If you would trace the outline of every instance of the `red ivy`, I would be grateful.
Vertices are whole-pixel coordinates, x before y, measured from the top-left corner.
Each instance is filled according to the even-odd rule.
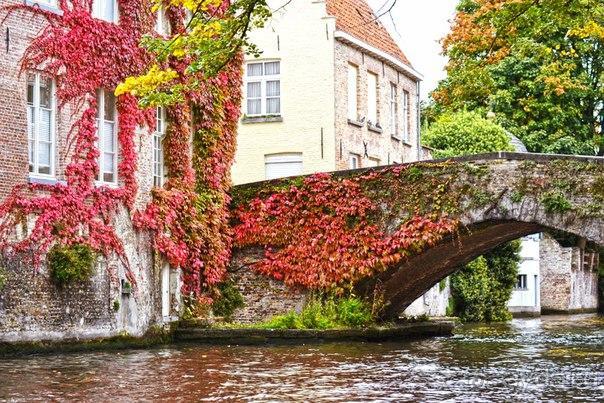
[[[425,216],[414,215],[395,230],[388,231],[376,220],[380,216],[379,203],[373,200],[364,188],[377,178],[382,182],[392,175],[398,175],[403,168],[392,168],[351,178],[340,178],[327,174],[318,174],[305,178],[302,185],[279,191],[263,199],[257,197],[247,205],[241,206],[236,210],[235,242],[236,246],[264,245],[266,256],[253,267],[261,273],[269,275],[290,285],[299,285],[311,288],[327,288],[350,285],[365,277],[389,267],[439,241],[442,237],[455,231],[458,222],[443,215]]]
[[[61,107],[70,101],[82,111],[70,132],[72,147],[71,160],[65,170],[66,183],[51,185],[28,184],[16,186],[9,197],[0,205],[0,250],[6,255],[30,251],[37,267],[46,253],[54,243],[69,244],[82,243],[105,255],[116,253],[127,267],[129,278],[133,281],[122,242],[111,225],[117,210],[122,206],[132,209],[137,192],[137,155],[134,145],[135,127],[146,124],[153,129],[154,110],[140,110],[134,97],[128,95],[120,96],[117,103],[119,120],[118,135],[120,158],[118,169],[120,186],[116,188],[95,185],[99,153],[96,143],[96,89],[112,89],[127,77],[140,74],[147,69],[152,58],[139,44],[142,34],[152,31],[153,19],[149,0],[119,0],[120,24],[109,23],[90,17],[92,0],[59,0],[61,15],[26,5],[6,6],[8,13],[23,10],[46,19],[48,25],[26,50],[22,62],[23,70],[44,68],[45,73],[54,76],[57,84],[57,97]],[[154,200],[143,212],[135,214],[135,225],[154,231],[156,248],[166,256],[172,266],[183,268],[184,294],[200,297],[204,287],[217,283],[222,279],[230,256],[230,232],[227,228],[227,190],[230,184],[229,169],[234,155],[236,124],[239,114],[241,67],[241,59],[236,59],[217,77],[209,79],[199,78],[206,84],[203,89],[187,95],[186,105],[191,104],[202,120],[197,124],[195,137],[199,142],[192,160],[190,154],[191,123],[188,107],[168,108],[168,131],[164,149],[170,177],[164,189],[154,189]],[[17,240],[12,236],[16,225],[22,224],[28,217],[36,217],[33,226],[23,240]],[[169,15],[175,30],[183,30],[182,15],[177,12]],[[173,62],[176,71],[184,72],[185,62]],[[200,141],[211,136],[212,142]]]

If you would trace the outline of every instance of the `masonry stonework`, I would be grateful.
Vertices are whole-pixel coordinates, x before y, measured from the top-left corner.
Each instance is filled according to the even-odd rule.
[[[284,283],[254,272],[250,267],[252,263],[261,259],[263,252],[258,249],[252,252],[241,253],[235,252],[229,268],[229,275],[244,298],[244,307],[237,310],[233,316],[233,321],[240,323],[255,323],[267,320],[273,316],[293,311],[300,312],[306,303],[309,293],[303,289],[286,287]]]
[[[17,261],[4,262],[7,281],[0,293],[0,341],[53,340],[68,338],[91,338],[112,336],[124,331],[134,335],[142,335],[153,323],[162,323],[160,289],[160,271],[152,250],[150,234],[134,230],[130,212],[122,206],[113,218],[113,225],[125,248],[125,252],[137,284],[131,294],[123,292],[122,283],[125,279],[125,267],[114,257],[99,260],[95,266],[95,275],[84,284],[59,287],[50,280],[47,270],[43,267],[36,271],[31,267],[25,267]],[[0,200],[4,199],[16,185],[41,180],[28,175],[27,72],[21,71],[20,63],[27,46],[44,28],[46,23],[43,18],[25,10],[18,10],[8,14],[4,8],[0,13],[2,43],[7,45],[0,60],[0,95],[4,101],[0,104],[0,142],[2,149],[0,156]],[[70,129],[83,110],[83,105],[66,104],[59,106],[57,101],[55,120],[55,171],[53,176],[43,180],[43,183],[56,183],[65,179],[64,172],[73,151]],[[147,128],[139,128],[134,139],[138,160],[136,175],[138,190],[133,209],[141,209],[151,201],[152,175],[152,139]],[[5,0],[1,6],[23,4],[23,0]],[[177,282],[173,282],[171,293],[177,296]]]
[[[368,167],[372,164],[385,165],[414,161],[418,160],[417,113],[417,84],[414,79],[361,50],[336,40],[335,45],[335,100],[336,170],[349,169],[349,157],[351,153],[360,156],[360,167]],[[367,124],[368,96],[367,76],[370,72],[378,76],[378,120],[381,130],[371,130]],[[357,107],[359,118],[364,124],[358,125],[348,120],[348,64],[357,66],[359,74],[357,85]],[[390,84],[396,85],[397,97],[397,120],[395,129],[390,126]],[[409,94],[408,114],[404,117],[402,102],[403,90]],[[405,124],[408,128],[408,137],[403,139],[402,129]]]
[[[560,313],[595,312],[598,308],[598,276],[597,272],[598,262],[598,254],[577,246],[563,246],[550,236],[546,235],[540,246],[541,302],[541,313]]]

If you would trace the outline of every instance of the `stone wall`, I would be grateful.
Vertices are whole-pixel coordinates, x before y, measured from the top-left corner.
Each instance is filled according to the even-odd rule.
[[[565,313],[596,311],[598,307],[597,282],[597,255],[590,253],[579,247],[563,247],[555,239],[546,235],[541,242],[540,248],[541,294],[541,313],[548,313],[567,312]]]
[[[435,285],[422,296],[417,299],[403,311],[403,316],[420,316],[425,315],[431,317],[441,317],[446,316],[449,299],[451,297],[450,282],[449,278],[446,278],[442,287],[440,283]]]
[[[305,290],[287,287],[284,283],[254,272],[248,266],[262,257],[262,251],[258,249],[244,255],[235,252],[230,266],[229,275],[244,298],[244,307],[237,310],[233,316],[233,321],[241,323],[252,323],[259,322],[269,319],[273,316],[286,313],[292,310],[300,312],[306,302],[309,293]]]

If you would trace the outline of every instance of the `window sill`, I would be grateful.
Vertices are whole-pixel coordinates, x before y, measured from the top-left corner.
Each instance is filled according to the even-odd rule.
[[[49,177],[36,176],[30,175],[28,178],[28,183],[31,184],[52,185],[54,185],[58,183],[65,183],[65,181],[60,181],[53,177],[47,176]]]
[[[402,140],[403,145],[411,148],[414,146],[407,140]]]
[[[383,131],[384,130],[380,127],[376,125],[374,125],[370,123],[368,123],[367,126],[369,131],[371,131],[377,133],[382,133]]]
[[[40,9],[46,11],[54,13],[58,15],[63,15],[63,10],[62,10],[56,6],[51,5],[43,3],[38,2],[40,1],[32,0],[24,0],[24,5]]]
[[[349,124],[360,128],[364,126],[364,123],[356,120],[350,119],[347,120],[348,124]]]
[[[109,182],[95,181],[95,186],[98,187],[105,187],[113,189],[115,189],[119,187],[118,183]]]
[[[391,132],[391,139],[398,141],[401,141],[402,139],[399,135],[395,134],[392,134]]]
[[[279,115],[273,115],[269,116],[244,116],[241,121],[241,123],[245,124],[258,123],[279,122],[283,122],[283,117]]]

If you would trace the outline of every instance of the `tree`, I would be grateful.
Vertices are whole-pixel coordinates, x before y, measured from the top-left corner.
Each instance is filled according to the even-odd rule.
[[[453,111],[466,109],[495,112],[499,123],[522,139],[530,151],[537,152],[592,154],[604,155],[604,3],[600,0],[461,0],[458,6],[452,30],[443,41],[444,54],[449,58],[446,79],[442,81],[432,95],[439,108]]]
[[[461,111],[456,113],[446,113],[438,117],[436,121],[428,127],[422,138],[425,144],[435,149],[433,153],[435,158],[440,158],[479,153],[501,151],[513,151],[510,142],[510,137],[502,127],[490,120],[483,118],[476,112]]]
[[[248,32],[254,28],[262,27],[271,14],[265,0],[150,0],[153,5],[153,12],[161,12],[171,20],[184,21],[184,29],[176,30],[172,35],[145,35],[140,44],[153,55],[153,62],[143,75],[129,77],[116,88],[116,95],[128,93],[137,97],[142,106],[170,105],[184,102],[186,93],[203,89],[203,79],[214,76],[224,69],[231,60],[243,50],[249,53],[258,55],[259,51],[248,39]]]
[[[516,280],[519,258],[520,241],[513,241],[504,244],[481,256],[463,267],[451,277],[453,313],[457,314],[462,321],[485,322],[508,320],[511,316],[506,307]],[[435,157],[448,157],[487,152],[513,150],[510,136],[502,127],[491,120],[483,118],[478,112],[458,111],[460,112],[446,112],[437,117],[426,129],[422,140],[428,145],[434,148]]]

